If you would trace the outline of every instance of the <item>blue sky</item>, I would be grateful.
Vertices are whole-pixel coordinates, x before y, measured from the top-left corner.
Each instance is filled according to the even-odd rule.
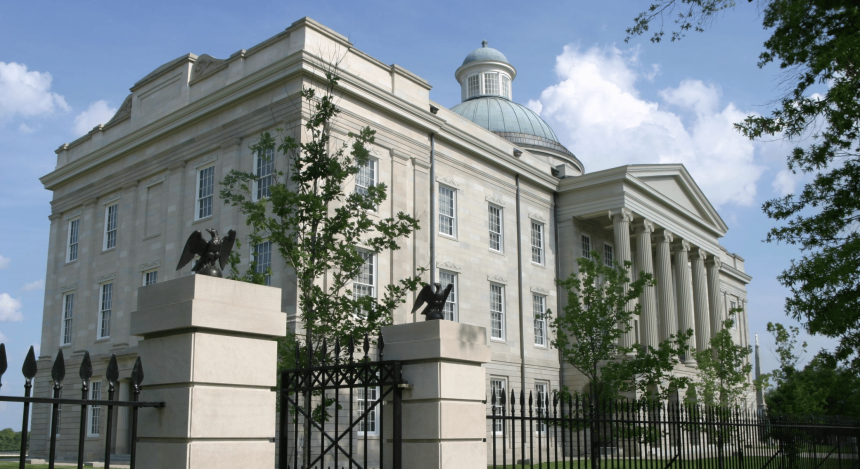
[[[582,2],[379,2],[227,2],[223,1],[142,3],[81,1],[0,2],[0,221],[0,336],[9,351],[10,370],[4,378],[3,393],[19,393],[23,382],[19,370],[28,346],[39,346],[51,196],[38,181],[55,167],[54,149],[109,119],[135,82],[165,62],[189,52],[224,58],[274,35],[306,15],[347,36],[360,49],[386,63],[397,63],[432,83],[431,99],[449,107],[459,103],[460,89],[453,76],[462,59],[485,39],[506,55],[519,71],[513,86],[514,99],[542,113],[562,142],[582,160],[589,171],[625,163],[684,162],[731,229],[722,244],[745,258],[754,282],[749,287],[750,332],[761,334],[765,371],[774,365],[764,324],[770,321],[790,322],[782,312],[786,291],[774,278],[800,253],[792,247],[761,243],[772,223],[759,209],[764,200],[790,191],[803,180],[784,172],[789,145],[778,142],[751,143],[738,136],[730,125],[750,113],[765,113],[780,94],[777,68],[755,66],[767,35],[755,3],[742,2],[724,15],[705,34],[693,33],[679,43],[653,44],[642,38],[624,44],[624,30],[648,1]],[[0,406],[0,427],[20,427],[18,406]],[[812,350],[833,345],[823,338],[811,338]]]

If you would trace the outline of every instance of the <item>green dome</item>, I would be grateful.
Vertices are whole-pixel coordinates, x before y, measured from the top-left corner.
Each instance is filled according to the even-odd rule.
[[[534,112],[526,107],[501,97],[491,96],[470,99],[451,108],[452,111],[495,133],[509,133],[533,135],[557,143],[558,139],[550,127]]]
[[[487,47],[487,41],[483,41],[481,48],[476,49],[468,54],[464,60],[462,65],[477,61],[495,61],[509,64],[508,60],[503,53],[493,48]]]

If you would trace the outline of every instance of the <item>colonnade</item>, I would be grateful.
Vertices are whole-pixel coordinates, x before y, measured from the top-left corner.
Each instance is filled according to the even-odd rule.
[[[636,276],[640,271],[653,275],[657,283],[656,287],[645,287],[640,297],[639,335],[641,344],[657,348],[658,343],[681,330],[694,329],[694,337],[688,345],[698,351],[708,348],[710,339],[722,326],[723,314],[720,287],[720,259],[663,228],[655,227],[654,223],[644,218],[635,221],[630,210],[622,208],[608,212],[613,224],[616,258],[620,264],[626,261],[633,261],[631,250],[631,231],[635,237],[636,257],[631,275]],[[629,347],[635,343],[635,331],[631,330],[621,340],[621,345]],[[692,363],[692,354],[685,354],[685,363]],[[674,253],[674,265],[671,259]]]

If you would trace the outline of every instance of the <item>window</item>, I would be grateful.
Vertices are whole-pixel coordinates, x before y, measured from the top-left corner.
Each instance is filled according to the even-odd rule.
[[[355,192],[362,194],[368,194],[368,188],[376,184],[376,161],[368,157],[366,164],[359,166],[359,171],[356,175],[355,182]]]
[[[88,436],[98,436],[100,432],[100,405],[91,405],[89,411],[89,417]],[[90,400],[101,400],[101,395],[100,391],[102,382],[98,381],[94,381],[91,383]]]
[[[100,288],[101,290],[100,298],[101,298],[99,311],[98,338],[105,338],[110,336],[110,325],[112,306],[112,283],[102,284]]]
[[[468,78],[468,96],[469,98],[480,95],[480,86],[479,75],[473,75]]]
[[[270,241],[266,241],[256,245],[254,248],[254,252],[256,263],[256,273],[263,274],[270,270],[272,259],[272,246]],[[266,274],[265,281],[265,285],[271,285],[271,275]]]
[[[270,196],[270,188],[274,181],[274,149],[267,149],[264,154],[257,152],[255,156],[255,170],[256,180],[255,201]]]
[[[502,395],[506,394],[506,380],[502,378],[491,377],[490,381],[491,393],[491,404],[492,402],[492,396],[495,396],[495,404],[493,407],[495,410],[495,415],[502,415],[504,407],[502,404]],[[496,420],[494,423],[494,433],[501,434],[504,426],[504,421],[500,420]]]
[[[613,265],[614,257],[614,253],[613,246],[608,244],[604,244],[604,264],[611,267]]]
[[[447,288],[448,285],[453,285],[452,289],[446,300],[443,312],[446,320],[454,321],[458,321],[457,298],[457,275],[454,273],[440,270],[439,275],[440,284],[442,288]]]
[[[79,228],[80,219],[69,220],[68,237],[67,262],[77,261],[78,256],[78,250]]]
[[[365,261],[353,283],[353,295],[356,300],[360,298],[369,296],[375,299],[375,254],[368,251],[359,251],[359,253]]]
[[[372,435],[378,433],[377,424],[377,419],[379,407],[369,408],[378,400],[379,391],[379,387],[370,387],[366,388],[367,394],[367,398],[365,398],[365,388],[359,386],[357,396],[358,400],[357,405],[357,412],[359,417],[365,413],[365,404],[368,408],[366,419],[360,419],[357,427],[357,431],[362,434],[367,434]]]
[[[449,236],[455,237],[456,229],[456,195],[454,190],[444,186],[439,186],[439,233]]]
[[[197,203],[196,218],[197,220],[212,216],[213,212],[214,177],[215,167],[213,166],[198,170],[197,186]]]
[[[504,340],[504,287],[496,284],[491,284],[490,299],[491,321],[491,338]]]
[[[152,270],[154,271],[144,272],[143,277],[143,286],[151,285],[157,283],[158,274],[157,270]]]
[[[506,75],[502,75],[502,81],[501,79],[502,85],[502,96],[508,99],[511,99],[510,88],[510,79]]]
[[[502,252],[503,240],[503,225],[502,208],[493,205],[489,205],[488,211],[489,221],[489,249],[498,252]]]
[[[586,235],[581,235],[581,244],[582,248],[581,253],[581,257],[588,259],[591,259],[591,238]]]
[[[106,250],[116,248],[117,224],[117,218],[118,204],[113,204],[106,207],[105,212],[105,228],[103,249]]]
[[[499,73],[484,73],[484,95],[499,95]]]
[[[544,416],[549,414],[547,407],[548,388],[548,384],[544,382],[535,382],[535,396],[536,400],[535,411],[538,417]],[[536,428],[536,432],[542,434],[546,434],[547,426],[546,422],[538,422]]]
[[[544,316],[546,312],[546,297],[541,295],[533,295],[534,334],[535,334],[534,344],[537,346],[546,347],[546,319]]]
[[[56,430],[55,434],[58,439],[60,437],[61,429],[62,404],[58,404],[57,409]],[[62,399],[63,395],[63,391],[62,386],[58,393],[58,398]],[[52,414],[49,410],[49,422]],[[48,429],[49,427],[49,436],[50,434],[50,429],[51,425],[49,424]],[[50,410],[51,408],[49,405]]]
[[[63,305],[63,317],[62,326],[61,345],[70,345],[72,341],[72,328],[74,304],[74,293],[68,293],[64,296]]]
[[[544,241],[543,237],[544,225],[533,221],[531,224],[531,240],[532,262],[538,264],[543,264],[544,260]]]

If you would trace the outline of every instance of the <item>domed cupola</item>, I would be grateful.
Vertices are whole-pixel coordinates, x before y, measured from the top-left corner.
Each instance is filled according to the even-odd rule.
[[[512,101],[512,84],[518,72],[501,51],[488,47],[487,41],[482,41],[482,47],[470,52],[455,73],[455,77],[461,85],[461,102],[450,110],[509,141],[546,157],[548,162],[554,165],[565,163],[576,168],[580,174],[585,170],[575,155],[561,144],[552,129],[538,114],[524,106]]]
[[[462,101],[482,96],[500,96],[512,100],[512,90],[511,85],[516,75],[516,70],[508,61],[504,54],[497,50],[489,47],[487,41],[483,41],[481,48],[476,49],[467,55],[462,64],[455,73],[456,78],[461,85],[461,96]]]

